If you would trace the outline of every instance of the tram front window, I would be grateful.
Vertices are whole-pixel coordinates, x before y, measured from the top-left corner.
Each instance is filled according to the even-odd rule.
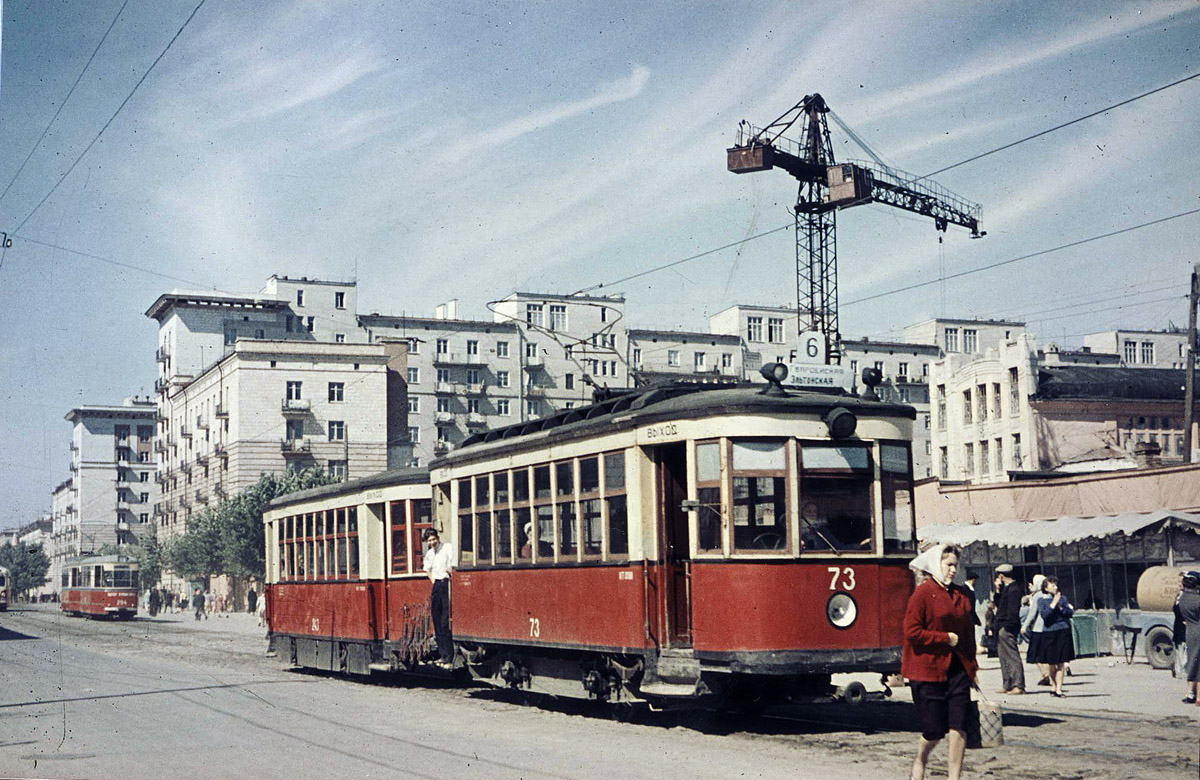
[[[788,546],[786,499],[786,456],[783,440],[749,440],[733,442],[733,544],[736,551],[786,550]]]
[[[136,574],[128,569],[119,568],[107,575],[106,580],[111,576],[111,586],[119,588],[129,588],[136,587]]]
[[[804,551],[871,551],[873,541],[872,500],[872,469],[869,451],[864,447],[837,447],[805,445],[802,450],[802,467],[800,484],[801,504],[801,537]]]

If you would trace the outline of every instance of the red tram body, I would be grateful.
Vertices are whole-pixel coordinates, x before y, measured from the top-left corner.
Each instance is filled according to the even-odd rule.
[[[519,687],[566,680],[597,698],[636,697],[677,701],[753,688],[778,693],[827,690],[832,672],[899,671],[902,615],[913,584],[906,565],[915,548],[910,445],[913,408],[849,396],[748,386],[678,386],[638,391],[545,419],[480,433],[424,471],[392,472],[277,499],[266,514],[268,549],[268,616],[272,646],[294,664],[356,673],[413,668],[430,656],[429,583],[421,571],[419,532],[433,524],[459,556],[452,582],[452,624],[459,664],[476,676]]]
[[[120,619],[130,619],[136,615],[138,602],[138,565],[134,560],[121,556],[91,556],[71,562],[65,566],[62,576],[61,609],[66,614],[96,618],[109,617]]]
[[[0,611],[5,611],[9,607],[11,584],[10,579],[11,575],[8,569],[4,567],[0,567]]]

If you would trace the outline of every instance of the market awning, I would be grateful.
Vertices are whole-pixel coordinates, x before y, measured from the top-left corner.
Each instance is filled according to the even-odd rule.
[[[979,542],[1004,547],[1045,546],[1075,542],[1085,538],[1104,537],[1119,533],[1130,535],[1159,524],[1158,530],[1168,526],[1200,532],[1200,513],[1166,511],[1166,510],[1144,513],[1126,513],[1114,515],[1090,517],[1066,516],[1051,520],[1013,521],[964,525],[935,525],[919,528],[916,535],[923,542],[933,542],[963,546]]]

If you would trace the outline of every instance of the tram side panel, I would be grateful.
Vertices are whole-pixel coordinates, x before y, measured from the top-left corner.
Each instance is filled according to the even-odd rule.
[[[647,648],[644,567],[640,561],[618,566],[570,566],[536,569],[469,570],[457,572],[452,586],[454,631],[456,639],[493,643],[621,651]]]
[[[366,675],[377,654],[379,604],[383,603],[384,594],[383,583],[375,581],[346,582],[288,582],[268,586],[269,621],[272,649],[290,654],[290,660],[300,666]]]

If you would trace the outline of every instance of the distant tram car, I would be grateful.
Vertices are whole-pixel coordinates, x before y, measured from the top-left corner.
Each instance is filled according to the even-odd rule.
[[[754,385],[713,387],[681,384],[633,392],[546,418],[479,433],[431,466],[428,485],[418,484],[419,472],[397,472],[275,501],[267,514],[272,645],[300,665],[355,672],[411,668],[428,656],[428,580],[421,577],[419,534],[431,522],[458,553],[459,565],[452,581],[452,621],[458,663],[473,675],[516,687],[556,689],[564,680],[596,699],[640,698],[666,703],[708,696],[726,697],[828,693],[832,672],[899,672],[902,614],[913,585],[906,565],[915,548],[910,448],[913,408],[854,397]],[[353,534],[359,560],[344,563],[339,538]]]
[[[121,556],[91,556],[66,563],[62,576],[61,610],[66,614],[96,618],[109,617],[120,619],[130,619],[136,615],[138,599],[138,564],[134,560]]]
[[[0,567],[0,611],[6,611],[11,599],[10,595],[11,587],[11,578],[9,570],[4,567]]]

